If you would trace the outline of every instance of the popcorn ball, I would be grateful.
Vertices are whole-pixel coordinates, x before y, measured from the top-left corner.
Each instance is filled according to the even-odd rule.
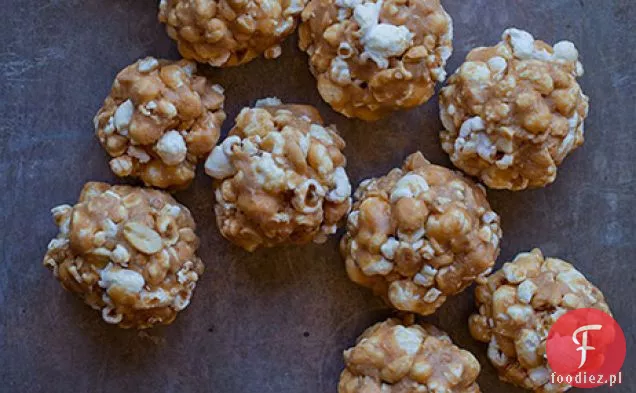
[[[195,252],[200,242],[195,233],[195,224],[189,210],[178,203],[167,193],[157,190],[126,186],[113,186],[103,183],[90,182],[85,185],[76,206],[62,205],[51,210],[60,233],[49,243],[43,264],[52,269],[54,274],[66,289],[77,294],[91,307],[101,311],[103,321],[125,328],[146,328],[161,324],[170,324],[179,312],[187,307],[199,277],[203,273],[204,265]]]
[[[498,372],[501,380],[541,393],[565,392],[570,386],[550,383],[551,370],[546,359],[546,340],[550,329],[557,320],[569,311],[581,308],[594,308],[611,315],[609,308],[600,290],[589,282],[584,276],[570,264],[562,260],[553,258],[544,258],[539,248],[530,252],[518,254],[512,262],[503,264],[503,268],[490,276],[476,288],[476,301],[480,313],[470,316],[469,325],[472,337],[480,341],[489,343],[488,357]]]
[[[246,63],[263,54],[268,59],[278,58],[281,53],[280,43],[295,30],[297,20],[305,5],[305,0],[161,0],[159,7],[159,21],[166,24],[167,34],[177,42],[179,51],[183,57],[218,67],[234,66]]]
[[[112,159],[110,163],[111,170],[119,177],[138,177],[148,186],[172,189],[185,189],[194,179],[196,164],[212,150],[219,138],[221,125],[226,116],[223,110],[224,98],[222,86],[209,82],[204,76],[196,75],[196,63],[185,60],[175,62],[147,57],[127,67],[117,75],[109,95],[94,120],[97,137]]]
[[[502,42],[493,47],[476,48],[469,53],[465,62],[448,81],[448,85],[442,89],[440,97],[441,120],[445,128],[441,133],[442,146],[456,166],[468,174],[478,177],[491,188],[517,190],[548,185],[555,180],[557,168],[567,155],[583,143],[584,128],[583,123],[588,111],[588,97],[584,95],[575,78],[583,75],[583,68],[578,59],[578,52],[570,41],[561,41],[552,46],[533,38],[528,32],[509,28],[503,33]]]
[[[270,247],[287,243],[302,244],[312,241],[322,244],[328,235],[336,232],[338,223],[349,212],[351,204],[351,186],[345,169],[346,161],[343,151],[346,142],[336,133],[335,126],[325,127],[319,114],[315,108],[305,105],[284,105],[277,99],[271,98],[258,101],[255,108],[244,108],[236,118],[236,123],[226,139],[212,151],[205,164],[205,172],[215,179],[215,210],[218,226],[223,236],[248,251],[252,251],[261,246]]]
[[[356,200],[348,218],[347,231],[341,242],[341,251],[346,261],[346,269],[351,280],[371,289],[396,309],[426,315],[431,314],[445,302],[447,296],[458,294],[475,280],[489,274],[499,252],[499,242],[502,235],[497,214],[490,209],[484,189],[454,171],[430,163],[418,152],[408,156],[402,169],[393,169],[385,176],[363,181],[354,195]]]
[[[404,393],[417,392],[476,393],[480,392],[476,379],[480,371],[480,366],[477,360],[471,353],[456,346],[446,334],[432,325],[405,325],[397,319],[391,319],[370,327],[359,337],[355,346],[344,352],[345,368],[341,375],[337,393]]]
[[[310,56],[310,68],[317,80],[318,89],[323,99],[337,111],[348,117],[355,117],[365,120],[376,120],[396,110],[411,108],[424,103],[433,95],[436,82],[442,82],[446,76],[444,66],[452,51],[452,21],[438,0],[311,0],[302,14],[299,46]]]

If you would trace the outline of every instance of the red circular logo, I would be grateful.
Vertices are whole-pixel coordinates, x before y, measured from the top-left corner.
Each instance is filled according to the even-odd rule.
[[[547,360],[553,372],[551,376],[551,382],[557,384],[566,384],[581,388],[592,388],[608,384],[613,385],[622,383],[622,375],[620,371],[626,355],[626,343],[623,331],[616,321],[606,313],[592,308],[585,308],[571,311],[559,318],[549,331],[546,346]]]

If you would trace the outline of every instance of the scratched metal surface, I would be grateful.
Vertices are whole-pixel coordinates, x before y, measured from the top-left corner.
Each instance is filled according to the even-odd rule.
[[[155,329],[141,335],[107,326],[96,313],[64,291],[41,264],[44,249],[56,231],[48,212],[54,205],[74,202],[83,183],[89,180],[116,181],[93,134],[91,119],[105,96],[117,71],[145,54],[177,59],[175,47],[157,21],[155,0],[3,0],[0,30],[0,225],[0,392],[231,392],[321,393],[334,392],[341,367],[341,353],[365,327],[391,314],[377,298],[348,281],[333,237],[326,245],[274,249],[248,254],[224,241],[214,225],[210,179],[200,175],[191,189],[176,196],[194,212],[203,241],[200,254],[208,266],[190,306],[171,327]],[[578,44],[587,72],[580,82],[592,101],[585,145],[564,162],[554,186],[530,192],[489,192],[491,204],[502,217],[504,236],[499,264],[517,253],[538,245],[548,254],[570,260],[603,290],[633,349],[636,318],[634,256],[636,252],[635,223],[636,166],[632,153],[636,149],[635,38],[636,3],[631,0],[553,0],[521,1],[499,0],[445,0],[445,6],[454,19],[456,48],[448,69],[455,70],[471,47],[494,44],[506,26],[524,27],[548,42],[566,38]],[[239,68],[208,72],[226,88],[229,120],[243,107],[264,96],[317,105],[328,122],[336,123],[348,144],[349,172],[353,181],[384,173],[418,148],[434,163],[450,165],[438,142],[437,101],[373,124],[342,118],[321,102],[306,64],[306,56],[296,49],[295,39],[287,40],[283,56],[276,61],[259,60]],[[499,382],[485,357],[485,346],[470,339],[465,321],[473,309],[471,290],[451,300],[431,318],[459,344],[477,354],[484,368],[478,381],[485,393],[521,392]],[[624,367],[625,385],[600,391],[619,393],[636,391],[636,359],[630,354]],[[224,133],[231,127],[231,119],[224,124]]]

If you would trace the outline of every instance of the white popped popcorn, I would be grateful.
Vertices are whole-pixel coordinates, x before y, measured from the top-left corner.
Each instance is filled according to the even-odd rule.
[[[226,138],[221,145],[215,147],[207,158],[204,166],[206,174],[216,179],[222,179],[234,174],[236,170],[230,159],[232,146],[241,144],[241,139],[237,136],[231,136]]]
[[[365,47],[365,51],[361,56],[363,59],[368,56],[371,59],[381,68],[388,68],[390,57],[402,55],[410,45],[414,35],[405,26],[396,26],[382,23],[375,26],[364,36],[362,41]]]
[[[405,26],[396,26],[391,24],[379,22],[379,15],[383,4],[383,0],[379,0],[376,2],[367,2],[359,4],[354,8],[353,17],[358,24],[363,34],[361,41],[365,49],[361,56],[361,59],[371,58],[380,68],[388,68],[388,58],[402,55],[407,48],[409,47],[414,36]]]
[[[329,192],[326,198],[330,201],[334,202],[341,203],[350,198],[352,190],[350,181],[344,168],[342,167],[338,167],[334,170],[333,179],[336,188]]]
[[[538,55],[534,45],[534,37],[528,32],[521,30],[512,28],[504,31],[502,38],[509,40],[515,57],[523,60],[538,57]]]
[[[161,137],[155,146],[155,150],[162,160],[164,162],[168,165],[176,165],[185,160],[187,152],[187,147],[184,139],[178,131],[173,130],[166,133]]]
[[[390,199],[393,204],[401,198],[417,198],[421,194],[429,190],[429,186],[424,178],[417,174],[409,173],[400,179],[395,185],[390,195]]]
[[[134,110],[134,106],[131,100],[129,99],[124,102],[118,106],[113,116],[114,122],[115,127],[119,133],[123,134],[128,131],[128,128],[130,124]]]
[[[334,57],[331,62],[331,78],[337,83],[341,85],[346,85],[352,83],[351,75],[348,64],[340,57]]]
[[[155,69],[159,66],[159,64],[158,60],[152,57],[147,57],[147,58],[140,60],[138,64],[138,71],[144,73],[149,72]]]

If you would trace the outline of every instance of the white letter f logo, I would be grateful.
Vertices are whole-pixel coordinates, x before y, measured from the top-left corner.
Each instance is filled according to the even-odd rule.
[[[587,357],[587,350],[595,350],[595,348],[587,345],[588,341],[588,331],[593,330],[597,331],[602,329],[602,325],[585,325],[575,330],[572,336],[573,342],[577,345],[581,345],[576,350],[582,352],[581,357],[581,362],[578,368],[582,368],[586,361]],[[577,335],[582,332],[582,343],[577,340]]]

